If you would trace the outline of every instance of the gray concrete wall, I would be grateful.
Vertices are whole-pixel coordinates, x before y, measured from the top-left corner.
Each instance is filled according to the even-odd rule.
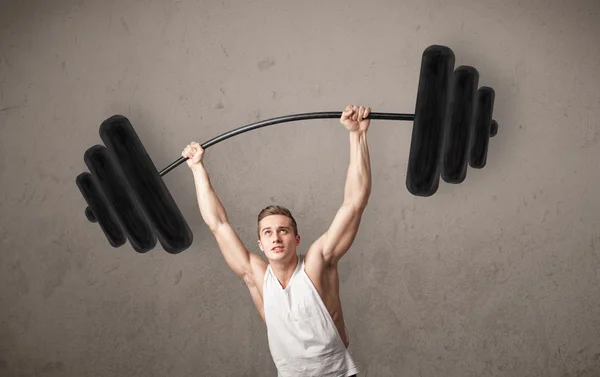
[[[373,173],[372,196],[354,246],[341,263],[341,293],[355,357],[364,376],[600,376],[600,268],[599,129],[600,5],[597,1],[284,1],[2,1],[0,14],[0,376],[275,376],[264,327],[243,283],[229,271],[197,211],[192,175],[184,164],[163,178],[195,233],[193,247],[174,257],[159,248],[138,256],[129,245],[111,249],[98,226],[84,219],[85,204],[74,178],[86,169],[82,153],[99,142],[98,125],[117,112],[130,118],[159,170],[178,158],[183,147],[192,140],[203,141],[249,122],[297,112],[340,111],[349,103],[370,105],[377,112],[414,112],[421,52],[430,44],[444,44],[454,49],[457,64],[473,65],[480,71],[480,84],[496,89],[495,117],[501,126],[497,137],[491,140],[487,166],[482,170],[470,169],[463,185],[442,184],[433,198],[416,198],[404,187],[412,123],[373,121],[369,136]],[[302,237],[301,252],[326,229],[341,201],[348,158],[348,134],[336,120],[319,120],[275,126],[250,132],[209,148],[206,159],[213,182],[244,242],[256,252],[255,219],[259,210],[271,202],[288,206],[297,217]]]

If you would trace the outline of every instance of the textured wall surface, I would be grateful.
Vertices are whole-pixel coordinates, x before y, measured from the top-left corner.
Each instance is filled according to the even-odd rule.
[[[204,141],[249,122],[297,112],[341,111],[347,103],[365,104],[380,112],[414,112],[421,53],[431,43],[451,46],[458,64],[474,65],[480,72],[480,83],[496,90],[495,114],[501,130],[491,142],[486,168],[469,171],[463,185],[442,184],[434,196],[420,199],[407,193],[405,181],[412,123],[373,121],[369,133],[373,178],[372,196],[355,244],[341,263],[341,294],[354,354],[363,376],[528,376],[600,376],[600,126],[600,22],[600,3],[593,1],[322,1],[83,0],[31,1],[4,0],[0,6],[0,376],[275,376],[264,327],[245,286],[228,268],[197,211],[192,175],[185,164],[163,177],[196,236],[192,248],[173,256],[158,248],[142,256],[128,246],[112,249],[97,225],[84,218],[85,202],[75,184],[75,177],[86,169],[82,153],[99,142],[98,125],[113,113],[128,116],[159,170],[175,160],[190,140]],[[215,187],[244,242],[256,252],[255,219],[259,210],[271,202],[288,206],[296,215],[302,236],[301,253],[327,227],[342,200],[348,157],[347,131],[334,119],[291,123],[256,130],[222,142],[208,149],[206,163]]]

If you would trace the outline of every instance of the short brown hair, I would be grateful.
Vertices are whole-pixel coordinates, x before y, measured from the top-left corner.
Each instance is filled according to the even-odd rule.
[[[258,219],[257,224],[264,218],[271,215],[282,215],[286,216],[291,219],[292,223],[292,227],[294,232],[294,236],[298,234],[297,223],[292,215],[290,210],[282,206],[276,205],[270,205],[263,209],[262,209],[258,215]],[[258,235],[260,239],[260,228],[258,228]]]

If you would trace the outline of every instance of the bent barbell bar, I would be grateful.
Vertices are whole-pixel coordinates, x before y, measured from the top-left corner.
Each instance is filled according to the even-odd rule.
[[[313,112],[309,113],[294,114],[272,118],[242,126],[222,134],[207,141],[200,146],[204,149],[232,137],[249,131],[268,126],[278,124],[296,121],[318,119],[326,119],[341,118],[343,112]],[[374,112],[369,114],[368,119],[387,120],[410,121],[414,121],[415,114],[391,113],[382,113]],[[184,156],[178,159],[159,172],[159,176],[163,176],[187,160]]]

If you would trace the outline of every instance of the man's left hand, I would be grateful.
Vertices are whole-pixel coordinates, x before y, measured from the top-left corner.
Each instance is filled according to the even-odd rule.
[[[350,132],[360,131],[362,132],[366,132],[370,124],[370,119],[367,118],[371,111],[370,107],[360,106],[354,106],[350,104],[346,108],[343,112],[340,121]]]

